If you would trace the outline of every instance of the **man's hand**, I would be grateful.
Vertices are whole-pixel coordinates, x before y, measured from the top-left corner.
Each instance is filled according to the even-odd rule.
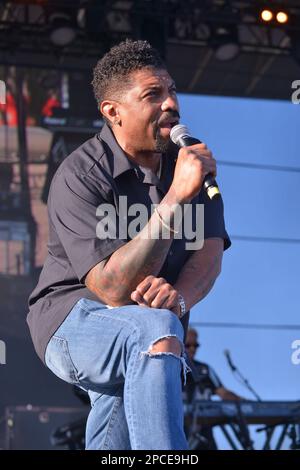
[[[215,394],[217,394],[221,399],[226,400],[238,401],[242,400],[246,400],[245,398],[238,396],[238,395],[222,386],[223,387],[220,387],[215,390]]]
[[[178,300],[178,291],[174,289],[172,285],[170,284],[162,277],[158,278],[152,275],[149,275],[141,282],[131,294],[131,299],[136,302],[140,305],[155,308],[165,308],[170,310],[178,316],[180,312],[180,308]]]
[[[175,168],[173,179],[170,189],[175,192],[179,201],[184,202],[190,202],[201,190],[205,176],[211,173],[215,178],[217,174],[216,161],[213,157],[212,153],[203,142],[199,144],[195,144],[191,146],[181,148],[178,154],[177,162]]]

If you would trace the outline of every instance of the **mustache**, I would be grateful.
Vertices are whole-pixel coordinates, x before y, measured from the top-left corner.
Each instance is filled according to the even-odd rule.
[[[160,118],[158,122],[158,126],[166,121],[174,119],[180,119],[180,115],[178,111],[174,110],[166,111]]]

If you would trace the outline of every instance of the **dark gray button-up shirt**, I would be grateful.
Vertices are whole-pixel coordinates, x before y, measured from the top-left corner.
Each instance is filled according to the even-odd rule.
[[[96,228],[99,221],[96,211],[100,204],[108,203],[114,205],[118,218],[120,196],[127,196],[127,206],[139,202],[147,208],[149,218],[153,210],[153,204],[159,204],[168,190],[172,181],[178,149],[174,147],[172,151],[162,155],[161,175],[154,174],[150,169],[136,165],[128,159],[116,141],[111,130],[106,124],[100,133],[84,143],[63,161],[52,180],[48,201],[49,233],[48,254],[37,285],[29,299],[29,313],[27,318],[36,351],[43,362],[47,343],[79,299],[84,298],[100,301],[84,284],[84,278],[91,268],[129,241],[131,237],[99,238],[96,234]],[[204,238],[217,237],[223,238],[225,250],[231,243],[225,229],[222,200],[210,201],[202,190],[192,203],[204,203]],[[185,237],[181,239],[174,239],[164,264],[159,274],[173,285],[182,267],[192,252],[185,248]],[[187,327],[188,315],[185,315],[183,322]],[[127,224],[133,219],[128,217]]]

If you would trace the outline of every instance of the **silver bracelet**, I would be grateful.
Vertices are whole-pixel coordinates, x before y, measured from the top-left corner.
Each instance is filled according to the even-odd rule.
[[[178,301],[180,306],[180,310],[179,319],[181,319],[186,313],[186,306],[185,301],[182,295],[180,294],[178,294]]]
[[[157,208],[155,208],[154,211],[158,216],[163,226],[169,230],[171,232],[175,234],[180,232],[173,229],[165,223],[160,214]]]

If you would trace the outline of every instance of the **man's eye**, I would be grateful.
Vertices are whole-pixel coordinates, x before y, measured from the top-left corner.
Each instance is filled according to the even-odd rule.
[[[149,91],[146,95],[147,96],[154,96],[158,93],[157,92],[156,90],[151,90],[153,91]]]

